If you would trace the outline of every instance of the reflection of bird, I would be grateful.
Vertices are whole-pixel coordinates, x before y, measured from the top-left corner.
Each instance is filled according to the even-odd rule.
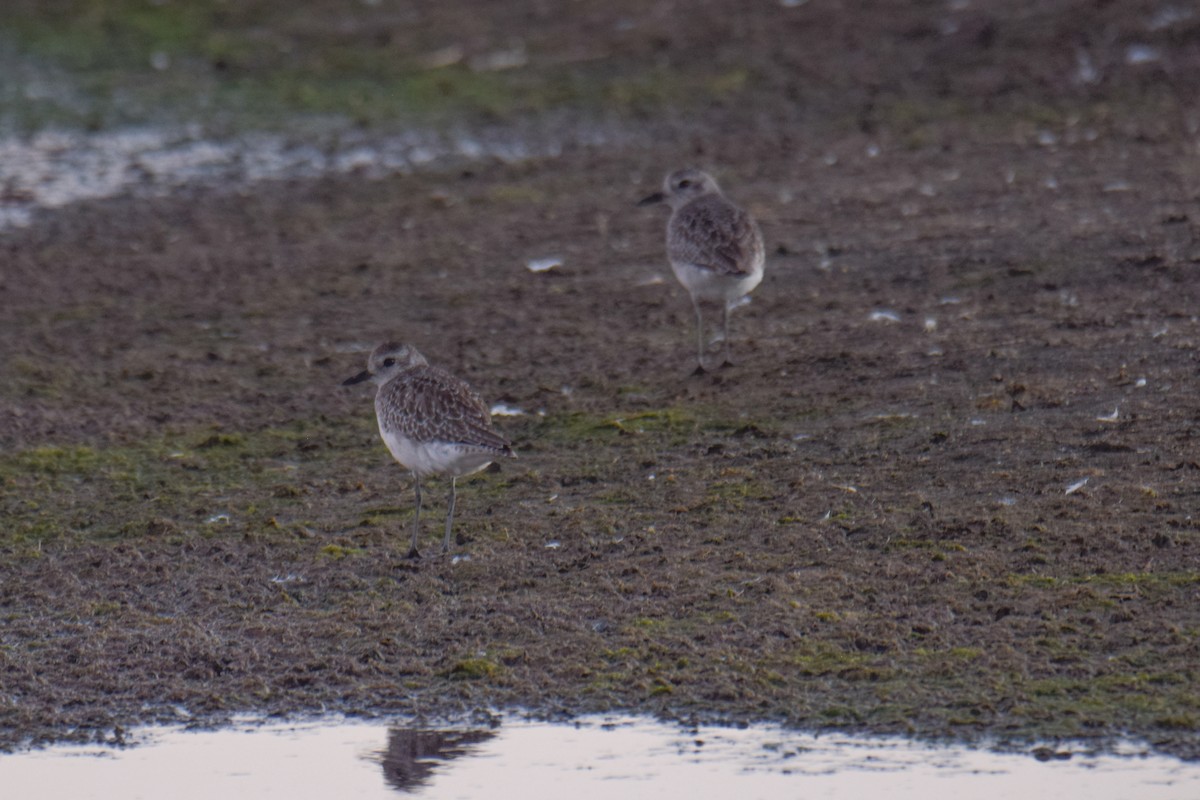
[[[411,793],[421,788],[431,776],[437,761],[447,761],[474,752],[473,746],[493,738],[495,734],[489,731],[448,731],[389,729],[387,749],[382,753],[382,766],[387,783],[400,791]]]
[[[667,176],[662,191],[643,199],[638,205],[666,202],[673,210],[667,225],[667,248],[669,261],[678,280],[689,292],[696,312],[698,355],[697,373],[704,373],[703,357],[704,349],[702,301],[720,302],[723,312],[723,366],[728,365],[728,332],[730,305],[753,290],[763,280],[764,246],[758,226],[749,214],[726,199],[715,180],[707,173],[694,169],[683,169]]]
[[[389,342],[380,345],[370,354],[367,370],[343,382],[346,386],[368,380],[378,385],[375,406],[381,437],[394,458],[413,473],[416,508],[409,557],[419,557],[417,542],[419,533],[421,502],[420,479],[426,475],[447,474],[452,478],[442,551],[448,552],[456,498],[456,478],[482,469],[497,457],[515,457],[508,441],[493,430],[489,411],[479,396],[463,381],[438,368],[429,366],[425,358],[412,346]]]

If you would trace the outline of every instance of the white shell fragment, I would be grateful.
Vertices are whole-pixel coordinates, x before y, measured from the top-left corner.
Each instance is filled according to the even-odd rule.
[[[919,416],[912,412],[900,411],[898,412],[882,412],[872,415],[871,419],[884,422],[910,419],[914,419]]]
[[[527,412],[519,408],[502,403],[496,403],[491,408],[489,413],[493,416],[521,416]]]
[[[527,261],[526,265],[529,270],[536,273],[545,272],[554,269],[563,265],[563,259],[559,257],[544,257],[546,258],[532,259]]]
[[[1073,494],[1080,490],[1088,483],[1089,479],[1085,477],[1069,485],[1064,492],[1067,496]]]
[[[1161,53],[1157,48],[1143,44],[1133,44],[1127,48],[1125,56],[1125,62],[1129,65],[1136,65],[1155,62],[1161,59]]]

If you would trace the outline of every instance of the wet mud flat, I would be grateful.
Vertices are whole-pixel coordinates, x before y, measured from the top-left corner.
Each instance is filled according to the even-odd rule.
[[[790,725],[967,738],[1139,737],[1188,756],[1195,753],[1197,632],[1196,281],[1195,177],[1177,155],[1186,142],[1063,128],[1059,141],[963,134],[952,147],[907,148],[866,136],[813,139],[799,150],[766,136],[732,150],[726,130],[714,125],[705,146],[730,194],[760,216],[769,254],[766,280],[733,321],[734,368],[691,378],[691,308],[662,259],[662,217],[632,206],[677,158],[680,141],[631,152],[569,151],[556,158],[366,181],[347,176],[73,207],[6,238],[0,427],[4,432],[0,664],[2,741],[110,738],[137,721],[219,721],[233,712],[455,715],[518,706],[549,716],[626,708],[680,719],[781,721]],[[406,338],[494,401],[526,413],[497,419],[521,458],[460,484],[455,558],[405,559],[412,487],[377,439],[368,392],[339,387],[383,337]],[[430,554],[444,485],[425,492]],[[537,274],[526,263],[547,256],[563,265]]]
[[[631,137],[609,147],[571,141],[523,159],[432,160],[402,174],[368,169],[69,205],[49,215],[25,214],[0,244],[0,745],[94,739],[117,742],[139,722],[217,724],[240,712],[460,718],[520,707],[547,718],[618,709],[694,721],[776,721],[795,727],[978,740],[1133,737],[1193,758],[1200,726],[1196,418],[1200,235],[1192,21],[1148,28],[1143,13],[1104,12],[1114,38],[1083,48],[1064,36],[1082,23],[1063,5],[1032,27],[962,9],[939,29],[917,11],[784,26],[751,14],[730,28],[700,14],[670,36],[635,25],[632,62],[674,52],[673,70],[720,66],[697,85],[730,92],[716,110],[619,118]],[[513,413],[497,420],[521,457],[460,483],[453,557],[405,560],[412,487],[378,440],[368,392],[341,388],[376,342],[399,337]],[[768,250],[766,279],[732,321],[734,368],[692,378],[691,306],[664,263],[662,215],[634,207],[672,168],[704,166],[761,222]],[[427,486],[426,549],[432,554],[444,484]],[[604,21],[598,42],[626,29]]]

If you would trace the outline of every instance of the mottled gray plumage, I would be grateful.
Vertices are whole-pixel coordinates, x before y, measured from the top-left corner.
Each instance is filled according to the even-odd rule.
[[[457,477],[477,471],[498,457],[516,457],[509,443],[493,429],[490,414],[482,399],[462,380],[429,364],[416,349],[408,345],[389,342],[380,345],[370,354],[367,370],[345,381],[347,385],[369,380],[378,386],[375,405],[380,434],[393,457],[413,473],[416,508],[410,556],[416,556],[421,504],[420,478],[428,475],[448,474],[452,480],[442,552],[449,549],[455,503]]]
[[[482,398],[460,379],[438,368],[426,364],[408,367],[380,387],[374,400],[381,430],[397,433],[419,444],[442,443],[489,451],[498,456],[511,455],[509,443],[493,430],[489,411]]]
[[[730,202],[718,192],[700,196],[675,209],[667,226],[667,246],[669,259],[673,262],[688,264],[725,276],[741,278],[753,274],[756,269],[760,269],[764,256],[763,242],[757,225],[748,213]]]
[[[666,232],[668,258],[678,280],[688,291],[694,306],[697,320],[698,372],[703,372],[703,354],[704,348],[702,302],[718,302],[723,310],[723,363],[728,364],[728,325],[730,304],[753,290],[762,279],[765,251],[760,230],[751,215],[728,200],[710,175],[699,170],[687,169],[672,173],[666,177],[662,191],[644,199],[641,205],[665,201],[672,209]]]

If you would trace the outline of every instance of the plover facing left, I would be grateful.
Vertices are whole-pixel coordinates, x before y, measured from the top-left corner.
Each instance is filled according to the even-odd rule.
[[[429,364],[413,346],[389,342],[380,345],[371,353],[366,370],[344,381],[343,386],[370,380],[377,385],[375,407],[381,437],[393,457],[413,474],[416,510],[409,558],[419,557],[417,544],[420,528],[421,493],[420,479],[429,475],[448,474],[451,482],[442,552],[448,552],[455,508],[457,478],[480,470],[499,457],[516,457],[509,442],[493,429],[489,411],[479,396],[462,380]]]
[[[728,329],[731,304],[751,292],[763,279],[764,245],[758,226],[750,215],[727,199],[711,176],[701,170],[685,169],[667,175],[662,190],[640,201],[639,206],[665,202],[673,209],[667,225],[667,252],[674,274],[689,293],[696,313],[698,356],[697,374],[704,372],[704,341],[701,302],[718,302],[723,312],[723,366],[728,365]]]

